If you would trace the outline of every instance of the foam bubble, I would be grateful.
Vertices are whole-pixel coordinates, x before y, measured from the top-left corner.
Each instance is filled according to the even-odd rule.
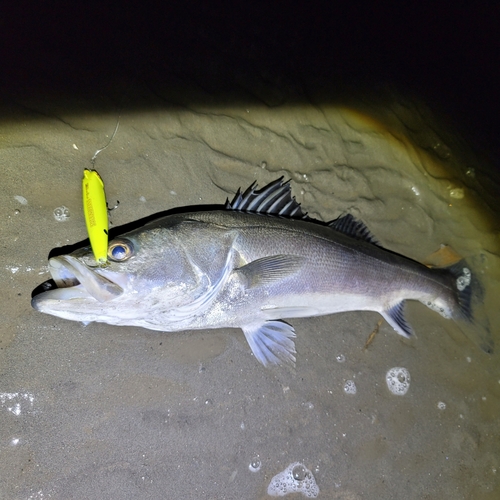
[[[347,380],[344,385],[344,392],[347,394],[356,394],[357,390],[355,383],[353,380]]]
[[[65,221],[70,218],[70,213],[68,208],[64,206],[61,206],[54,209],[53,213],[55,220],[60,222]]]
[[[259,457],[258,455],[254,457],[253,457],[249,465],[249,470],[252,472],[258,472],[261,468],[261,462]]]
[[[267,493],[271,496],[284,496],[290,493],[300,493],[308,498],[315,498],[319,495],[319,490],[312,472],[299,462],[295,462],[291,464],[283,471],[273,477],[268,487]]]
[[[405,395],[409,389],[410,383],[410,375],[407,369],[403,367],[394,367],[389,370],[386,374],[386,382],[389,389],[393,394],[398,395]]]
[[[456,199],[463,199],[465,194],[463,189],[461,188],[453,188],[455,189],[450,189],[449,192],[450,197]]]
[[[301,464],[299,464],[294,467],[292,471],[292,475],[295,481],[302,481],[306,479],[307,475],[306,468]]]
[[[8,411],[18,417],[22,412],[29,411],[33,409],[33,405],[35,398],[33,394],[29,393],[21,393],[17,392],[13,393],[0,393],[0,408],[4,408]]]
[[[457,278],[456,282],[457,288],[459,291],[463,291],[466,287],[470,285],[471,281],[471,273],[469,269],[464,267],[462,270],[463,274]]]

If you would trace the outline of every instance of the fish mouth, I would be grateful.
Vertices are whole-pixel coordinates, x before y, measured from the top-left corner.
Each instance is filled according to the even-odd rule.
[[[87,299],[92,298],[101,303],[112,300],[119,296],[123,293],[123,288],[100,273],[98,267],[93,270],[78,259],[70,255],[64,255],[49,259],[49,271],[57,288],[43,292],[33,298],[40,301],[46,299],[56,300]]]

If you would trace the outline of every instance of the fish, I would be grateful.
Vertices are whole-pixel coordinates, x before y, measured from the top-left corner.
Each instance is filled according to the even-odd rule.
[[[49,270],[54,283],[32,296],[32,305],[35,310],[69,320],[132,326],[166,332],[228,328],[241,328],[256,359],[265,366],[296,362],[295,329],[285,319],[319,316],[348,311],[377,311],[400,336],[411,338],[415,334],[404,313],[405,301],[416,300],[445,317],[465,326],[466,333],[477,327],[481,330],[474,338],[486,352],[493,352],[493,342],[488,330],[475,323],[472,310],[473,289],[477,280],[463,260],[445,268],[432,268],[382,247],[364,223],[345,213],[329,223],[310,218],[292,195],[290,183],[282,177],[259,189],[255,182],[243,192],[239,189],[233,199],[218,209],[178,212],[157,218],[138,228],[113,238],[108,245],[108,266],[103,266],[94,260],[91,247],[83,247],[71,253],[49,258]]]

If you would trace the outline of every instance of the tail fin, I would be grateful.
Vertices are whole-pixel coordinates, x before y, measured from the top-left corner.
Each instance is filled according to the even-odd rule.
[[[464,260],[462,260],[446,268],[453,278],[453,284],[456,297],[457,306],[453,311],[452,316],[463,333],[486,353],[492,354],[494,350],[494,342],[490,331],[488,318],[484,309],[483,296],[484,292],[483,288]]]

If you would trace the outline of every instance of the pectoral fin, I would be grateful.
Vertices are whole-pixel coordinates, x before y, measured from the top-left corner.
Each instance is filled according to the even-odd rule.
[[[381,311],[381,314],[387,322],[395,329],[397,333],[407,338],[414,336],[413,330],[410,324],[406,320],[404,316],[404,301],[395,304],[390,308],[384,311]]]
[[[279,281],[294,274],[300,270],[304,262],[305,258],[300,256],[290,255],[274,255],[261,258],[251,262],[235,271],[244,278],[244,283],[247,288],[257,287],[255,286],[265,285]]]
[[[296,353],[294,341],[291,339],[295,337],[294,330],[292,326],[282,321],[268,321],[264,323],[245,325],[242,329],[254,355],[264,366],[288,363],[295,364],[296,359],[294,355]]]

